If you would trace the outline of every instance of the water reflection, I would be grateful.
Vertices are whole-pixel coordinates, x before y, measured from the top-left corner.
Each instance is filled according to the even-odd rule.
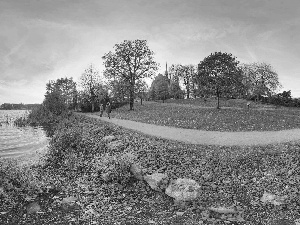
[[[45,126],[41,127],[41,126],[32,127],[30,126],[20,127],[14,126],[14,120],[19,117],[24,115],[27,111],[17,110],[0,110],[0,120],[1,124],[0,129],[0,157],[14,157],[18,156],[46,150],[49,142],[49,138],[53,133],[52,128]]]

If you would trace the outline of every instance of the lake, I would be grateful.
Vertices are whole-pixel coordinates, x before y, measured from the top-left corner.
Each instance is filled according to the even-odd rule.
[[[0,158],[14,158],[38,152],[46,151],[49,140],[44,129],[41,127],[18,127],[14,126],[13,121],[18,117],[22,116],[26,117],[29,112],[25,110],[0,110]]]

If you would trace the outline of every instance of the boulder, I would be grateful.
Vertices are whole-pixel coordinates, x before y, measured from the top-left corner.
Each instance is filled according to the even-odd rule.
[[[264,193],[260,200],[262,201],[260,202],[266,203],[264,204],[269,203],[270,203],[274,205],[279,205],[284,204],[285,200],[288,197],[286,196],[277,196],[273,194],[266,192],[264,192]]]
[[[122,147],[123,147],[123,142],[121,140],[117,140],[115,141],[110,142],[107,144],[107,148],[112,151],[112,150],[116,150]]]
[[[26,207],[26,210],[28,214],[31,214],[36,213],[41,211],[41,208],[38,202],[31,202],[33,203],[29,203]]]
[[[110,172],[105,172],[107,173],[103,173],[101,174],[101,178],[106,182],[110,182],[112,179],[112,177]]]
[[[137,179],[141,181],[144,180],[144,170],[142,166],[140,164],[136,163],[132,163],[130,167],[130,171],[133,176]]]
[[[113,141],[116,140],[116,137],[112,135],[109,135],[102,138],[102,140],[103,142],[108,143]]]
[[[79,207],[78,206],[76,203],[77,199],[78,200],[77,198],[73,196],[71,196],[63,198],[61,203],[62,209],[67,210],[65,211],[70,211],[75,209]]]
[[[175,199],[176,202],[189,201],[191,201],[197,198],[199,192],[200,186],[197,182],[191,179],[182,178],[178,178],[178,179],[172,181],[166,189],[165,192],[167,195]]]
[[[160,187],[160,185],[163,181],[164,180],[168,178],[169,177],[165,174],[161,173],[155,173],[150,175],[146,175],[145,174],[144,179],[153,190],[160,191],[161,193],[162,189]]]

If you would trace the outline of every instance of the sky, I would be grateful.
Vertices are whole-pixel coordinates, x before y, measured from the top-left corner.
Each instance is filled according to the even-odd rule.
[[[166,61],[169,65],[178,63],[185,64],[197,64],[207,56],[217,51],[230,53],[242,63],[263,62],[270,64],[278,74],[283,90],[291,90],[292,97],[300,97],[300,0],[294,0],[150,0],[0,0],[0,103],[42,103],[48,81],[64,77],[72,77],[76,82],[87,67],[92,63],[101,73],[104,69],[102,57],[106,52],[113,51],[114,45],[124,40],[147,39],[148,47],[155,52],[154,58],[161,66],[158,72],[164,73]]]

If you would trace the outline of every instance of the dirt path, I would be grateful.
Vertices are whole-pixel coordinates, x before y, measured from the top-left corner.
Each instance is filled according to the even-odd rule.
[[[116,118],[109,119],[106,117],[99,117],[99,115],[94,114],[79,114],[81,115],[85,115],[89,117],[100,119],[104,121],[109,122],[122,127],[140,132],[149,135],[182,142],[193,144],[213,145],[232,146],[239,145],[237,146],[252,145],[263,145],[280,143],[284,142],[295,141],[300,140],[300,129],[296,129],[277,131],[262,131],[240,132],[230,132],[208,131],[197,130],[191,129],[187,129],[155,125],[138,122],[127,120],[116,119]]]

